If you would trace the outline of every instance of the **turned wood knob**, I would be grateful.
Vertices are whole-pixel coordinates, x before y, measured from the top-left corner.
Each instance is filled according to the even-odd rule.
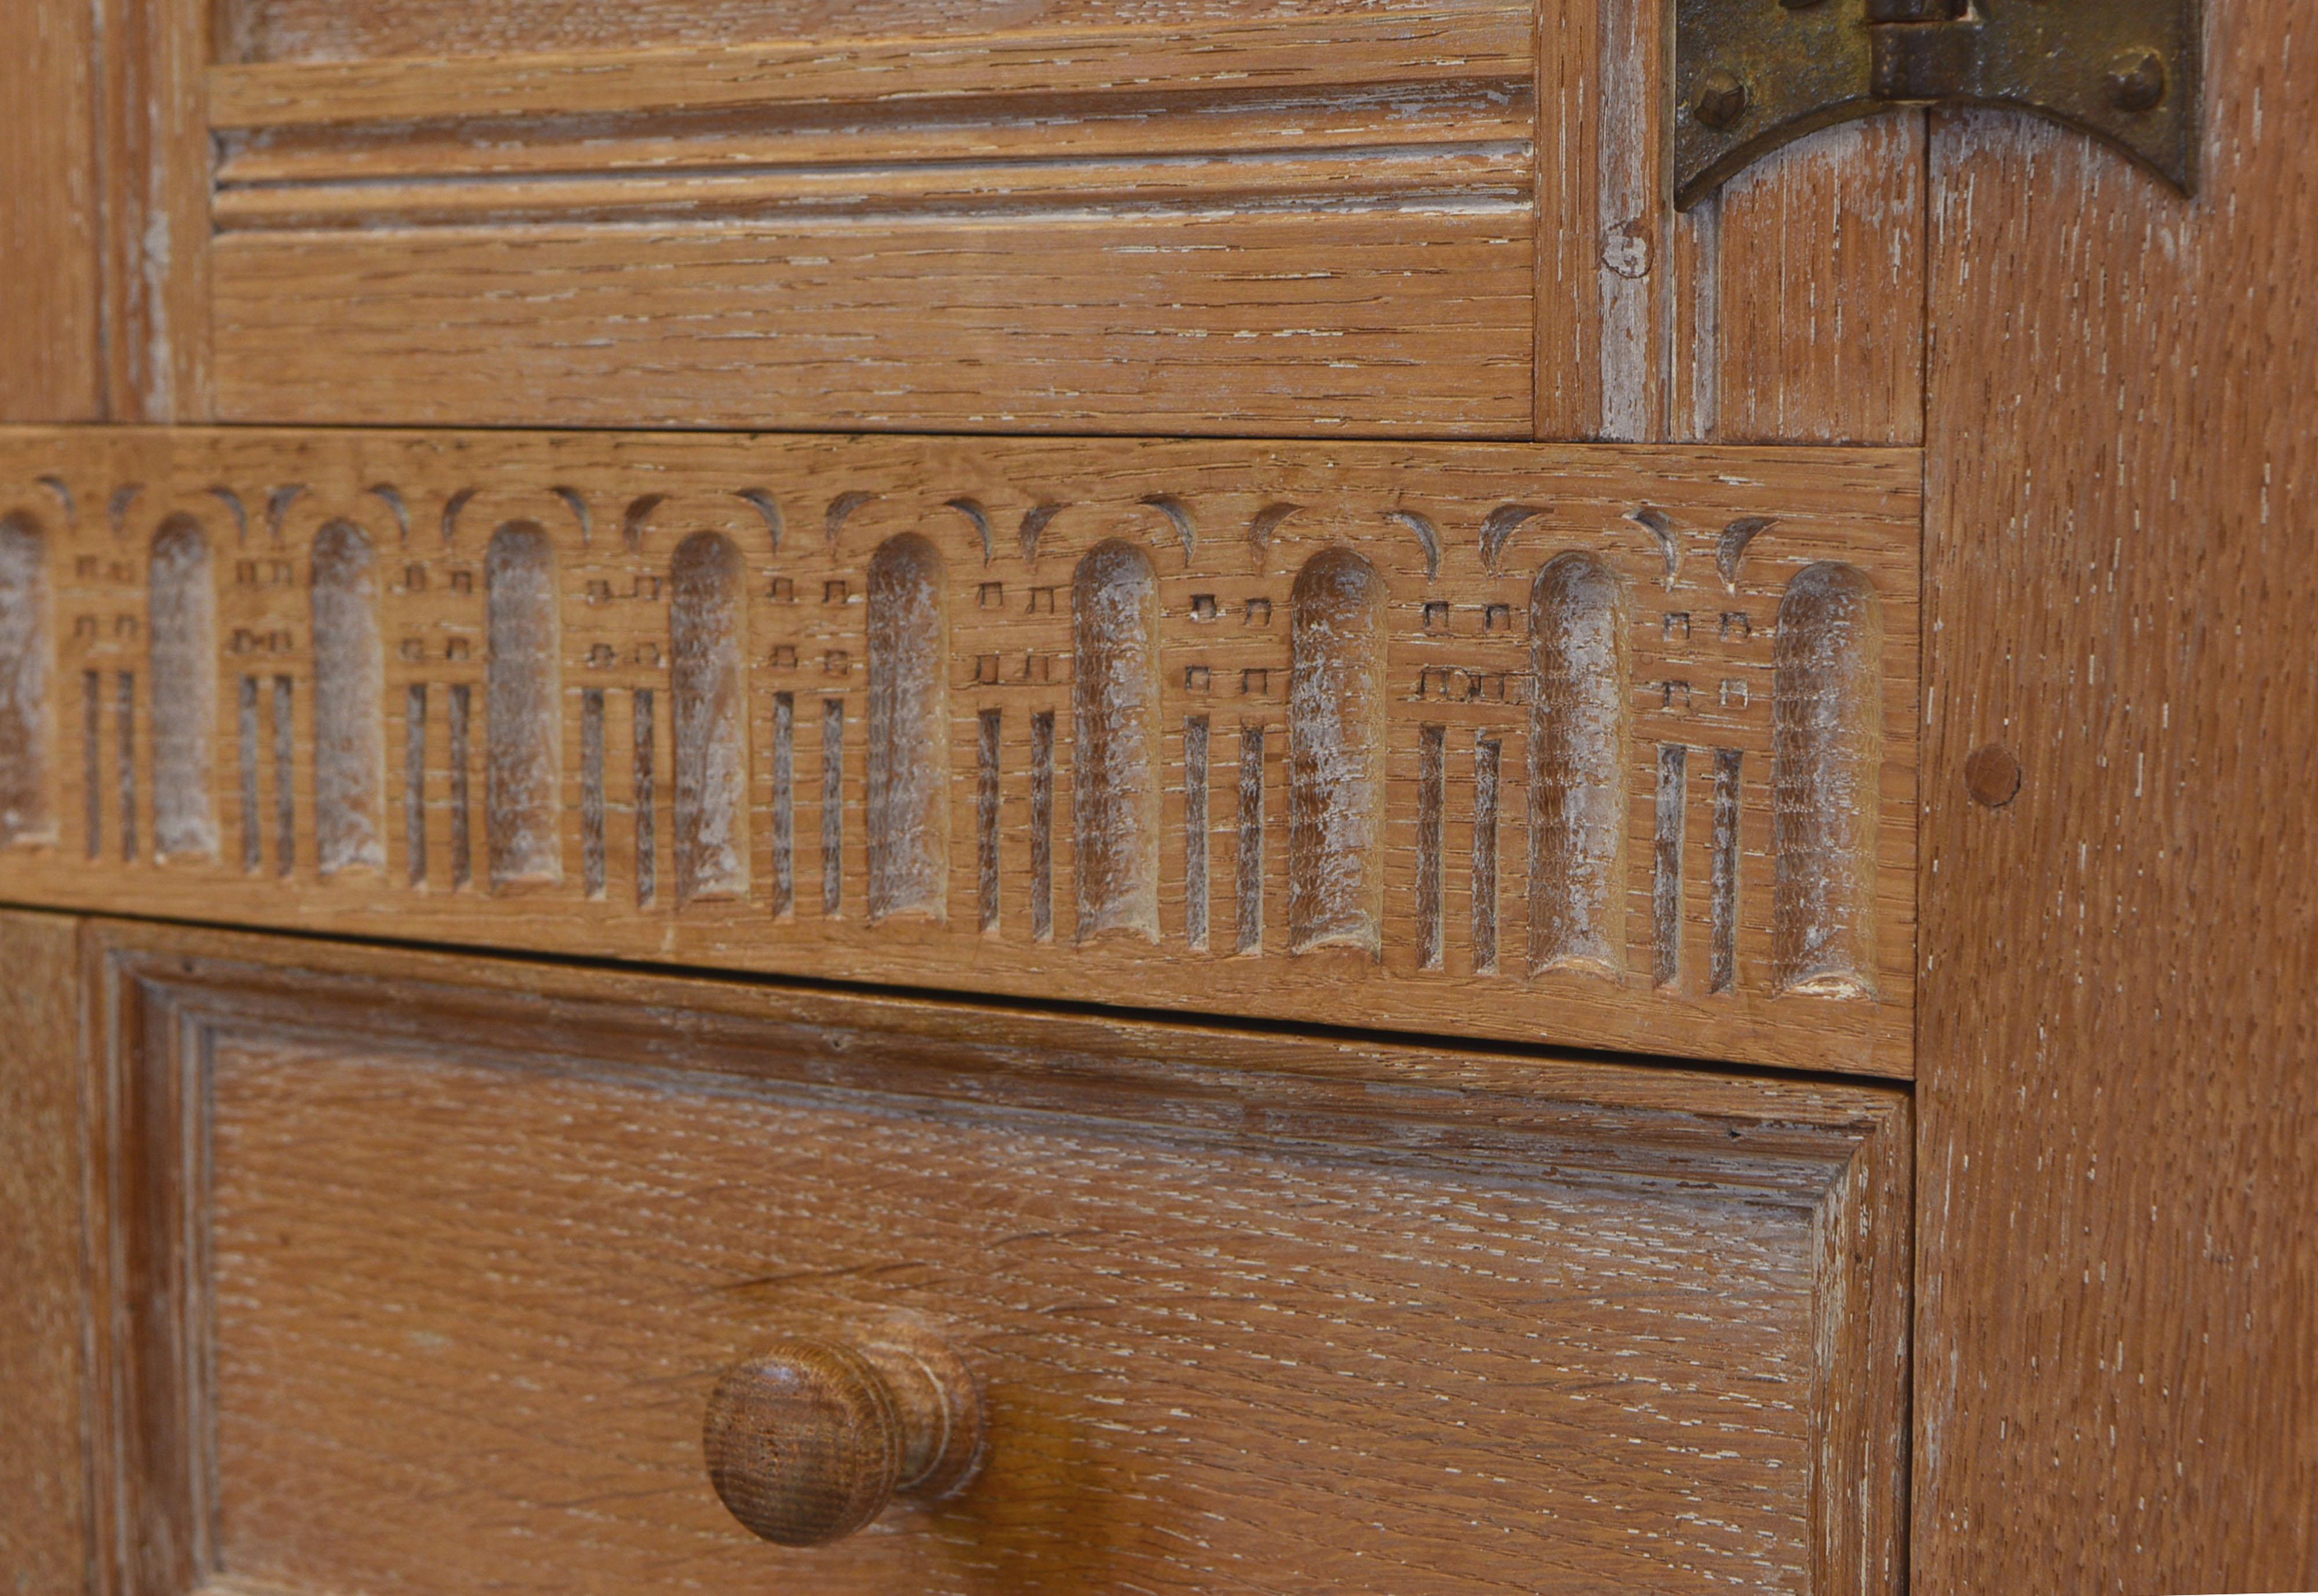
[[[708,1398],[703,1447],[712,1484],[729,1511],[754,1534],[779,1545],[807,1547],[837,1540],[872,1521],[899,1493],[931,1501],[964,1486],[979,1463],[984,1422],[979,1387],[961,1360],[944,1344],[918,1331],[884,1331],[847,1341],[808,1337],[786,1337],[724,1372]]]

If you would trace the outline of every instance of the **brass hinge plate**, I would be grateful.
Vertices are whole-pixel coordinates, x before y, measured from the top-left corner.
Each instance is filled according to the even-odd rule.
[[[1817,128],[1905,105],[1971,105],[2021,109],[2056,119],[2118,146],[2186,193],[2192,191],[2194,134],[2200,85],[2197,0],[1677,0],[1673,166],[1677,204],[1686,210],[1763,155]]]

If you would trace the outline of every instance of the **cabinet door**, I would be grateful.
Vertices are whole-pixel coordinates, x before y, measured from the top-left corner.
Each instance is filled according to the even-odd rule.
[[[24,203],[26,216],[79,249],[102,219],[110,416],[181,422],[741,427],[1396,438],[1608,438],[1911,444],[1919,439],[1925,219],[1921,117],[1838,129],[1779,155],[1694,211],[1674,211],[1661,145],[1668,25],[1648,0],[1034,0],[996,8],[922,0],[769,7],[716,0],[544,4],[524,0],[110,0],[103,205]],[[62,125],[91,113],[86,89],[26,56],[7,67]],[[88,355],[86,333],[26,297],[13,311],[28,343]],[[56,39],[85,25],[65,0],[37,0]]]
[[[1099,999],[1917,1080],[1923,1096],[1923,1328],[1912,1555],[1920,1585],[2059,1590],[2317,1584],[2309,756],[2318,722],[2299,618],[2318,603],[2306,421],[2318,216],[2293,131],[2318,119],[2318,67],[2289,0],[2204,7],[2197,194],[2187,200],[2079,135],[1991,112],[1910,112],[1816,133],[1677,213],[1663,161],[1667,8],[1649,2],[790,7],[715,1],[19,0],[0,15],[0,415],[13,422],[229,424],[258,465],[155,487],[150,472],[98,471],[94,489],[38,456],[0,507],[8,657],[76,660],[0,695],[0,755],[45,723],[48,809],[19,809],[24,759],[0,759],[9,900],[489,940],[526,923],[520,872],[447,927],[295,874],[265,897],[320,793],[306,744],[304,469],[361,501],[370,426],[803,428],[843,452],[859,434],[1049,434],[1139,452],[1201,434],[1250,561],[1319,470],[1342,513],[1407,533],[1397,598],[1419,644],[1429,604],[1484,628],[1444,665],[1480,682],[1505,571],[1428,596],[1424,538],[1479,564],[1490,512],[1527,497],[1460,498],[1453,522],[1399,488],[1486,450],[1523,480],[1604,440],[1645,488],[1595,521],[1629,591],[1649,597],[1627,641],[1685,668],[1639,677],[1624,703],[1660,730],[1687,676],[1680,583],[1722,582],[1712,556],[1734,521],[1677,522],[1689,562],[1660,588],[1643,513],[1703,462],[1748,491],[1864,459],[1913,480],[1878,570],[1921,573],[1921,671],[1889,682],[1878,803],[1908,818],[1866,844],[1900,975],[1799,1027],[1719,1002],[1706,774],[1722,744],[1685,731],[1640,739],[1622,767],[1626,964],[1608,998],[1564,1001],[1504,964],[1532,924],[1483,815],[1535,808],[1518,742],[1489,735],[1494,707],[1425,708],[1423,669],[1383,718],[1404,735],[1403,963],[1348,1000],[1306,952],[1151,977],[1107,941]],[[251,562],[247,657],[219,667],[217,879],[159,878],[148,581],[153,539],[174,513],[212,516]],[[455,826],[427,783],[480,634],[429,633],[417,837],[486,853],[474,799]],[[1034,549],[1087,455],[1009,481],[1005,513],[957,487],[983,546]],[[1074,949],[895,962],[911,983],[1053,992]],[[632,554],[628,478],[606,514],[543,464],[520,518]],[[366,504],[381,534],[454,560],[456,472]],[[952,767],[954,902],[980,910],[978,741]],[[598,748],[670,836],[668,727]],[[831,547],[867,489],[815,496],[791,544]],[[626,920],[619,947],[709,962],[665,919]],[[574,706],[564,811],[588,826],[586,688]],[[1237,820],[1216,712],[1206,747],[1219,827]],[[997,785],[996,806],[1055,817],[1056,787]],[[591,952],[588,900],[535,944]],[[74,603],[26,551],[74,542]],[[631,653],[606,704],[669,691]],[[1137,478],[1146,535],[1189,502]],[[73,448],[201,452],[76,426]],[[103,865],[37,853],[65,838],[106,838]],[[1735,847],[1740,902],[1775,848]],[[786,967],[747,933],[735,968]]]

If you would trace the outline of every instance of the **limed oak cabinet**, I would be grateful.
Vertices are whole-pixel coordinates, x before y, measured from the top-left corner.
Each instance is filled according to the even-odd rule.
[[[2318,686],[2305,654],[2318,210],[2292,130],[2318,114],[2318,61],[2283,0],[2212,9],[2174,76],[2101,64],[2119,115],[2194,103],[2193,196],[2080,133],[2000,111],[1907,108],[1810,133],[1678,210],[1682,132],[1756,103],[1682,55],[1697,10],[1632,0],[741,4],[723,0],[18,0],[0,20],[8,267],[0,276],[0,1569],[26,1596],[541,1592],[2190,1592],[2318,1584],[2318,1079],[2313,1076]]]

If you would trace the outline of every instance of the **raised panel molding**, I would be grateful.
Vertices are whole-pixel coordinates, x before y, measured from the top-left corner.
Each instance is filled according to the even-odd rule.
[[[701,1468],[698,1415],[718,1367],[775,1329],[897,1312],[925,1316],[968,1346],[997,1401],[986,1473],[948,1522],[916,1510],[812,1557],[815,1589],[851,1592],[938,1584],[1029,1591],[1208,1590],[1225,1563],[1289,1591],[1526,1588],[1541,1567],[1589,1589],[1756,1589],[1879,1596],[1902,1590],[1910,1253],[1909,1097],[1886,1086],[1662,1069],[833,993],[111,922],[86,937],[94,1251],[92,1364],[103,1383],[94,1544],[110,1589],[143,1593],[384,1588],[445,1573],[513,1589],[607,1592],[757,1584],[774,1556],[724,1521]],[[1493,1533],[1473,1541],[1458,1467],[1489,1476]]]
[[[911,0],[838,0],[777,15],[741,0],[103,1],[103,350],[87,282],[77,313],[25,319],[60,352],[80,340],[106,368],[98,409],[53,364],[16,372],[14,417],[297,425],[752,427],[958,433],[1918,444],[1923,434],[1924,130],[1920,117],[1821,130],[1677,217],[1660,166],[1666,21],[1640,0],[1546,7],[1451,0],[1382,11],[1349,0],[1251,7],[1242,0],[1048,0],[995,12]],[[34,226],[85,222],[44,196],[68,190],[82,156],[37,141],[22,149]],[[22,0],[55,15],[34,34],[65,40],[88,19],[62,0]],[[36,49],[31,82],[70,85]]]
[[[281,423],[707,425],[952,430],[1525,436],[1533,424],[1534,24],[1527,5],[1455,1],[1415,10],[1209,16],[678,49],[226,62],[209,69],[218,419]]]
[[[1913,998],[1919,459],[1914,452],[1508,445],[1409,446],[684,435],[0,431],[0,515],[10,549],[0,678],[18,684],[0,889],[15,901],[508,947],[1907,1075]]]

